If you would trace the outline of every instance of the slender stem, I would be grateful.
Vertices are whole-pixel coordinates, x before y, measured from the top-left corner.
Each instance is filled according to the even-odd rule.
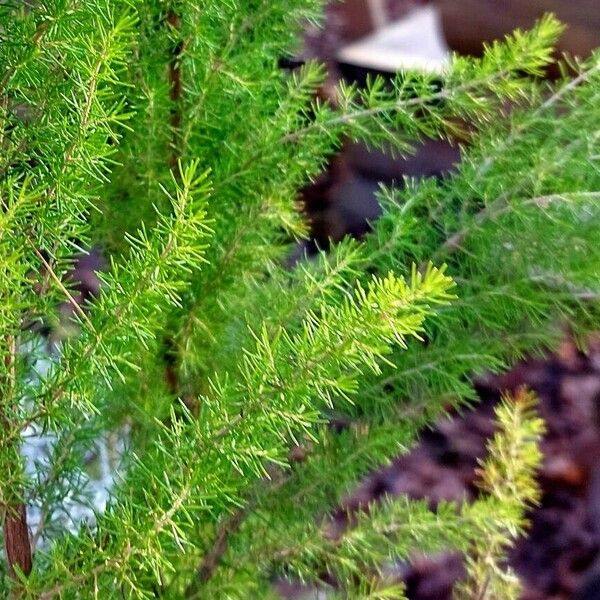
[[[185,48],[185,41],[179,39],[172,50],[168,68],[168,72],[170,87],[170,98],[172,102],[171,115],[172,140],[171,143],[172,147],[169,162],[172,170],[177,176],[179,173],[177,166],[181,157],[181,141],[182,133],[181,129],[182,119],[182,93],[183,87],[181,63]],[[167,21],[168,25],[174,34],[178,34],[181,27],[181,17],[174,10],[170,10],[167,16]]]
[[[600,61],[558,89],[555,93],[550,96],[535,110],[530,115],[529,119],[513,130],[497,149],[498,150],[508,148],[518,137],[522,133],[529,127],[534,119],[546,110],[553,107],[567,95],[574,90],[580,85],[585,82],[600,69]],[[494,164],[500,152],[496,151],[485,159],[478,170],[476,177],[477,180],[482,179]]]
[[[47,20],[41,22],[36,28],[35,32],[31,39],[33,46],[37,48],[48,30],[51,22]],[[14,65],[6,70],[0,82],[0,94],[4,91],[12,78],[20,66],[26,62],[24,61],[20,64]]]
[[[196,572],[196,576],[187,587],[184,593],[184,598],[196,598],[201,589],[202,585],[208,582],[212,577],[229,545],[229,540],[231,536],[238,532],[247,515],[254,508],[254,504],[250,503],[245,506],[238,509],[228,517],[221,521],[213,545],[210,549],[204,556],[201,563]]]
[[[435,261],[440,257],[444,257],[460,249],[466,238],[475,230],[484,223],[497,218],[510,211],[511,206],[506,197],[502,196],[491,204],[483,208],[480,212],[476,214],[469,226],[453,234],[443,243],[430,260]],[[600,192],[592,191],[577,192],[561,194],[559,193],[536,197],[522,200],[520,206],[530,205],[544,209],[550,204],[554,202],[571,198],[580,198],[595,199],[600,198]]]
[[[262,495],[255,491],[245,505],[239,508],[220,522],[213,544],[204,556],[196,572],[196,576],[190,583],[184,593],[184,597],[190,600],[199,597],[202,586],[208,582],[213,576],[228,548],[230,538],[239,531],[246,518],[256,507]],[[280,471],[277,476],[267,480],[263,479],[258,482],[254,489],[260,491],[266,488],[270,494],[279,489],[291,479],[284,471]]]
[[[490,583],[490,575],[488,574],[482,586],[477,595],[476,600],[485,600],[488,596],[488,591]]]
[[[50,277],[56,284],[61,291],[68,299],[69,303],[80,318],[90,329],[93,334],[96,335],[95,329],[90,319],[55,272],[52,266],[30,240],[28,241],[33,251],[44,267]]]

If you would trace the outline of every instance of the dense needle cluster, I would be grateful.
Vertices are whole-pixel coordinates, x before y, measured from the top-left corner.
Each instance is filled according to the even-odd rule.
[[[335,104],[316,100],[327,73],[314,62],[288,73],[278,69],[278,59],[293,48],[304,22],[319,19],[321,0],[85,0],[0,2],[0,501],[4,547],[0,589],[12,598],[271,598],[275,576],[298,577],[343,598],[404,598],[401,585],[386,578],[386,565],[419,549],[459,548],[467,553],[469,577],[457,591],[457,598],[517,598],[518,582],[502,564],[507,543],[524,528],[524,508],[538,497],[533,477],[542,427],[526,391],[498,409],[499,431],[482,466],[482,496],[474,505],[429,507],[404,499],[366,511],[342,539],[328,539],[321,526],[324,517],[363,474],[407,447],[424,427],[448,408],[473,399],[471,377],[486,370],[498,371],[522,355],[551,347],[568,325],[576,335],[596,325],[600,255],[600,54],[570,67],[552,86],[539,80],[561,28],[551,17],[488,48],[482,59],[456,58],[442,77],[403,71],[390,83],[374,77],[365,88],[339,85]],[[397,152],[409,152],[412,140],[439,136],[467,141],[458,172],[440,181],[406,181],[401,189],[381,190],[384,214],[364,241],[345,240],[317,258],[286,269],[285,258],[306,229],[296,202],[298,189],[316,176],[346,137]],[[60,530],[54,516],[67,499],[86,501],[80,472],[99,434],[126,426],[130,435],[118,485],[106,510],[78,532]],[[32,375],[39,326],[56,321],[56,305],[71,302],[78,332],[61,342],[58,357],[44,376]],[[101,245],[109,258],[100,295],[82,307],[76,303],[69,274],[75,254]],[[56,437],[41,477],[23,469],[22,436],[33,426]],[[28,531],[26,508],[35,506],[42,515],[34,531]],[[497,118],[511,104],[510,117]]]

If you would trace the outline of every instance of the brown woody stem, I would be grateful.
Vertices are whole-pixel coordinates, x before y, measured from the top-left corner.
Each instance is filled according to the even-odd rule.
[[[20,497],[19,490],[9,489],[4,492],[3,497],[2,516],[3,524],[5,553],[10,577],[16,581],[20,572],[27,576],[32,570],[32,555],[25,506]],[[16,385],[16,339],[12,334],[4,337],[4,346],[5,354],[4,361],[5,373],[2,383],[2,401],[0,405],[0,421],[4,427],[5,431],[9,431],[11,426],[8,408],[13,399]]]

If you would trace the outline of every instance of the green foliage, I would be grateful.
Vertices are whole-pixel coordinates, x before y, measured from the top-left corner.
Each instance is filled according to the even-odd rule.
[[[524,528],[523,508],[536,497],[532,474],[539,457],[535,445],[541,430],[526,393],[497,411],[501,429],[482,468],[484,496],[471,506],[442,505],[433,513],[425,504],[390,500],[360,516],[358,525],[340,540],[327,540],[315,525],[368,470],[410,447],[419,431],[447,408],[475,398],[470,379],[483,370],[498,370],[524,354],[550,348],[566,323],[577,333],[596,325],[599,216],[600,54],[573,66],[576,76],[548,85],[536,78],[548,63],[561,26],[551,17],[488,48],[483,59],[456,58],[443,77],[401,72],[390,85],[375,77],[364,89],[340,84],[335,105],[314,99],[327,74],[313,62],[289,75],[277,68],[278,58],[293,46],[304,21],[319,18],[320,0],[210,0],[200,3],[183,0],[43,0],[33,3],[0,3],[0,354],[0,490],[5,558],[0,587],[14,598],[274,598],[270,580],[277,571],[318,583],[324,569],[334,573],[351,598],[398,598],[403,591],[381,571],[386,560],[453,545],[467,552],[470,578],[457,592],[463,597],[513,598],[516,590],[502,563],[507,544]],[[458,135],[471,138],[457,173],[440,181],[406,181],[402,190],[382,190],[383,215],[364,242],[345,240],[326,253],[288,270],[282,261],[306,228],[296,202],[298,189],[316,176],[346,137],[397,152],[409,152],[414,139]],[[61,530],[54,515],[69,502],[87,503],[80,469],[99,435],[126,427],[130,434],[120,476],[107,509],[76,531]],[[68,274],[75,252],[100,243],[110,258],[99,297],[78,306]],[[48,322],[69,331],[47,373],[35,373],[37,329]],[[33,431],[48,433],[55,441],[44,473],[25,470],[20,443]],[[23,506],[38,506],[42,518],[28,537],[20,516]],[[55,307],[65,301],[72,306],[73,322],[62,323]],[[37,545],[30,573],[27,558],[29,542]],[[516,106],[504,120],[496,118],[509,101]],[[473,123],[468,135],[459,124]]]
[[[459,506],[443,502],[433,511],[422,501],[413,501],[406,498],[390,499],[360,514],[350,530],[340,538],[320,535],[313,524],[295,539],[294,545],[274,552],[275,561],[283,565],[287,574],[292,574],[304,581],[319,583],[320,579],[331,576],[345,588],[340,597],[363,598],[405,598],[401,588],[386,571],[391,561],[409,558],[414,551],[437,552],[450,548],[467,553],[468,580],[458,586],[455,597],[468,599],[489,598],[518,598],[518,580],[503,568],[504,550],[513,538],[522,533],[524,525],[524,509],[538,500],[538,491],[534,476],[541,459],[538,446],[543,430],[543,422],[534,414],[535,397],[522,390],[515,398],[505,398],[496,410],[499,430],[488,446],[489,457],[481,464],[481,489],[484,494],[473,503]]]
[[[536,503],[539,499],[539,492],[534,477],[534,471],[541,462],[542,456],[537,445],[544,430],[543,423],[532,411],[535,401],[531,394],[521,391],[515,398],[513,404],[504,403],[497,408],[496,415],[501,429],[490,443],[488,448],[489,456],[481,466],[481,488],[488,495],[464,510],[467,515],[479,518],[477,535],[471,541],[472,548],[467,558],[468,580],[457,588],[457,598],[497,598],[518,599],[521,591],[516,575],[502,566],[506,559],[505,550],[512,540],[522,532],[525,523],[523,507]],[[495,518],[493,523],[484,522],[491,513]]]

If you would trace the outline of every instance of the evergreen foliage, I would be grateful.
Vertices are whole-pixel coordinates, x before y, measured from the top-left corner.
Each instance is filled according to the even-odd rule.
[[[433,552],[453,547],[467,553],[469,578],[456,591],[457,598],[518,598],[519,586],[515,576],[503,568],[504,550],[509,541],[523,530],[525,506],[536,501],[538,494],[533,472],[541,459],[537,445],[543,431],[543,423],[532,411],[536,400],[530,393],[522,391],[514,398],[505,398],[496,410],[500,430],[489,444],[489,456],[481,465],[481,487],[484,495],[473,503],[458,507],[451,504],[439,504],[433,513],[425,503],[405,499],[388,501],[359,516],[356,525],[339,540],[319,537],[311,526],[292,546],[275,554],[277,561],[284,561],[285,568],[304,580],[312,580],[325,573],[350,586],[340,597],[375,598],[404,598],[401,586],[392,580],[386,581],[385,569],[391,559],[408,559],[415,547],[422,551]]]
[[[449,408],[474,399],[471,377],[486,370],[498,371],[522,355],[551,348],[567,324],[577,335],[596,325],[600,179],[600,54],[577,64],[553,85],[539,81],[562,27],[551,17],[488,48],[482,59],[456,57],[444,77],[402,72],[390,85],[375,77],[365,87],[339,86],[336,105],[314,99],[326,73],[313,62],[288,75],[277,67],[278,58],[293,48],[303,22],[319,17],[321,0],[205,0],[42,0],[0,3],[0,482],[4,552],[0,589],[12,598],[269,598],[274,574],[295,575],[319,585],[325,572],[335,576],[341,598],[402,598],[402,589],[382,572],[385,562],[417,550],[456,547],[468,553],[469,579],[456,591],[459,598],[516,598],[518,586],[503,564],[506,545],[524,528],[524,508],[537,497],[533,478],[542,428],[526,391],[498,408],[499,432],[482,467],[482,497],[471,506],[442,505],[434,512],[421,503],[392,499],[360,515],[356,527],[339,541],[323,537],[319,521],[369,469],[410,446],[420,430]],[[283,265],[292,243],[307,232],[296,203],[298,189],[316,175],[345,137],[405,153],[414,139],[457,135],[468,141],[458,172],[440,181],[407,181],[402,189],[381,190],[384,213],[364,242],[347,240],[290,270]],[[107,509],[76,532],[59,531],[53,517],[67,498],[87,502],[80,475],[84,459],[100,433],[124,426],[131,432],[120,479]],[[99,243],[111,258],[99,298],[78,306],[68,275],[75,254]],[[70,301],[78,332],[66,336],[48,373],[35,373],[37,329],[49,322],[58,328],[57,304]],[[20,448],[32,427],[56,436],[45,477],[26,472]],[[35,531],[28,532],[24,507],[37,506],[43,515]],[[341,418],[349,424],[340,431],[331,424]],[[496,118],[511,103],[510,117]]]

